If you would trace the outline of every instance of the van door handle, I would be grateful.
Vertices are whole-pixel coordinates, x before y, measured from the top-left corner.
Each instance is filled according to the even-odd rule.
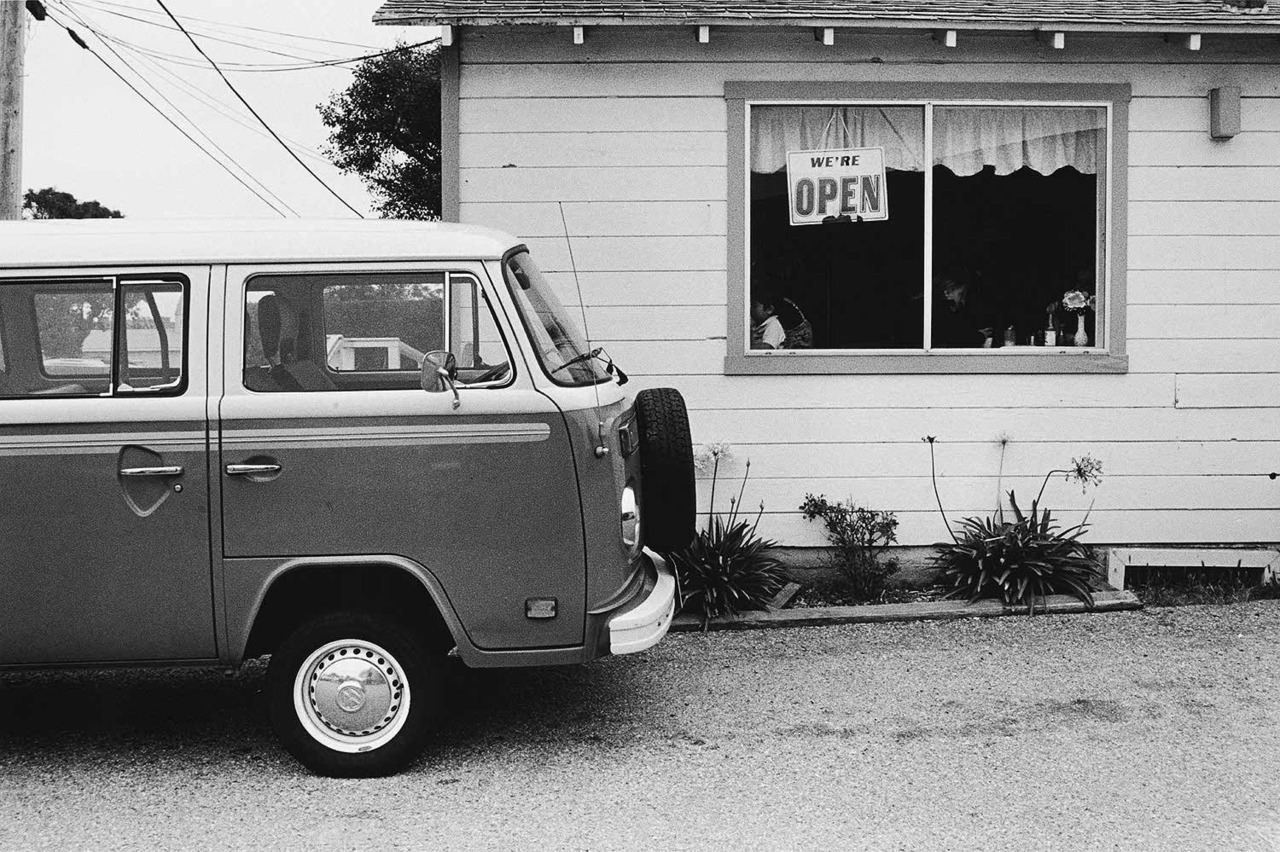
[[[226,475],[235,476],[257,474],[276,473],[280,472],[283,467],[279,464],[228,464],[225,468]]]
[[[119,471],[120,475],[125,476],[178,476],[183,474],[184,470],[182,466],[158,466],[154,467],[146,467],[124,468]]]

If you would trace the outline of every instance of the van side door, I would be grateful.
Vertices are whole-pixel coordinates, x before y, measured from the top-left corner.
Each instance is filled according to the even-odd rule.
[[[0,282],[0,576],[0,664],[32,664],[216,659],[210,559],[207,400],[204,360],[209,274],[207,266],[142,272],[108,270],[12,275]]]
[[[368,264],[337,269],[327,266],[228,267],[225,387],[220,408],[220,456],[225,566],[230,607],[237,588],[252,587],[288,565],[325,563],[360,565],[385,557],[420,564],[438,580],[474,645],[498,649],[573,646],[583,642],[585,585],[584,537],[577,483],[565,420],[553,402],[534,388],[509,322],[485,291],[483,265],[461,263],[412,267]],[[428,393],[421,386],[421,363],[426,352],[451,351],[459,367],[455,392]],[[531,601],[554,601],[554,610]],[[344,604],[336,589],[332,606]]]

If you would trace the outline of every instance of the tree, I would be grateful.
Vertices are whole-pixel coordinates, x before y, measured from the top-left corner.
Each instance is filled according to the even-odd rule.
[[[440,57],[438,48],[409,49],[398,43],[398,50],[366,60],[354,67],[354,77],[349,87],[318,107],[323,123],[332,130],[325,154],[342,171],[357,174],[376,197],[375,207],[382,216],[391,218],[428,219],[439,218],[441,207],[441,124]]]
[[[103,294],[87,292],[81,293],[42,293],[34,300],[39,324],[41,350],[45,358],[81,357],[84,342],[92,330],[111,328],[112,298],[110,292]],[[123,213],[108,208],[97,201],[80,202],[71,194],[49,187],[38,191],[26,190],[22,209],[35,219],[123,218]]]
[[[59,191],[52,187],[48,187],[39,191],[27,190],[24,195],[23,211],[30,213],[32,219],[40,219],[124,218],[120,211],[109,209],[97,201],[78,202],[74,196],[69,193]]]

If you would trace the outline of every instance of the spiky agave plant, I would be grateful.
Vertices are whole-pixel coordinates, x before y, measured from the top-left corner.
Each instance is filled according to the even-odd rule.
[[[1102,574],[1102,568],[1091,548],[1080,540],[1088,528],[1088,510],[1080,523],[1061,531],[1054,522],[1049,509],[1039,507],[1045,488],[1054,474],[1064,474],[1067,481],[1077,481],[1084,491],[1101,481],[1102,463],[1088,455],[1072,460],[1072,467],[1048,471],[1027,515],[1020,510],[1013,491],[1007,492],[1015,521],[1008,523],[1001,506],[991,518],[965,517],[954,528],[947,519],[938,490],[933,435],[922,438],[929,446],[932,483],[939,510],[954,543],[939,545],[933,561],[953,587],[946,597],[967,597],[969,603],[984,597],[999,597],[1006,605],[1025,606],[1034,614],[1036,600],[1054,593],[1067,593],[1093,607],[1093,597],[1089,582]],[[1003,435],[999,438],[1003,447],[1010,440]]]
[[[685,610],[701,614],[705,626],[711,618],[762,608],[781,588],[785,582],[781,563],[766,552],[777,543],[756,535],[754,525],[743,519],[727,519],[715,514],[705,530],[699,531],[691,545],[684,550],[667,555],[680,576]]]
[[[683,597],[683,610],[701,615],[705,629],[710,619],[724,615],[734,615],[745,610],[762,609],[786,583],[782,563],[768,553],[777,543],[757,536],[757,529],[763,510],[763,502],[753,523],[739,516],[739,510],[750,468],[748,460],[738,498],[730,498],[730,512],[726,518],[709,510],[706,528],[699,531],[690,545],[683,550],[664,554],[678,575]],[[712,495],[718,473],[719,456],[715,457],[712,476]]]
[[[1056,593],[1070,594],[1090,606],[1094,603],[1089,581],[1101,573],[1101,566],[1089,547],[1080,540],[1087,529],[1086,521],[1061,531],[1052,519],[1050,509],[1039,507],[1039,498],[1033,500],[1030,512],[1025,514],[1019,508],[1014,493],[1010,490],[1009,499],[1014,518],[1012,523],[999,517],[964,518],[953,532],[954,543],[941,545],[933,561],[953,587],[946,597],[965,597],[970,602],[986,597],[998,597],[1008,606],[1027,606],[1029,614],[1034,613],[1037,600]]]

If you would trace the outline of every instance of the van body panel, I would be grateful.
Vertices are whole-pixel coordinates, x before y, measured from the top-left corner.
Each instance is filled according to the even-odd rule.
[[[219,438],[223,552],[228,560],[388,553],[425,567],[444,587],[471,644],[492,649],[579,646],[583,643],[585,554],[578,487],[565,420],[554,403],[533,388],[509,327],[501,330],[511,344],[514,373],[507,387],[460,387],[456,409],[452,394],[409,389],[260,393],[245,388],[242,323],[244,283],[259,275],[323,274],[327,280],[353,270],[350,266],[228,267],[228,296]],[[230,475],[227,465],[279,464],[279,472],[260,476]],[[555,617],[527,618],[530,600],[555,600]],[[454,264],[440,268],[484,278],[481,269]]]
[[[424,259],[469,261],[497,258],[519,242],[512,236],[492,229],[446,223],[372,219],[354,222],[350,219],[228,220],[171,220],[161,221],[126,218],[3,223],[0,239],[5,249],[0,264],[9,269],[117,266],[170,266],[229,263],[257,264],[342,262],[346,263],[419,262]]]
[[[624,399],[617,399],[609,404],[565,411],[565,418],[576,451],[587,545],[587,610],[596,611],[613,600],[635,572],[640,551],[628,549],[623,543],[621,524],[622,491],[629,481],[638,489],[639,485],[638,452],[624,458],[618,434],[618,425],[630,416],[633,407]],[[608,452],[598,457],[596,447],[604,447]]]
[[[558,385],[541,367],[502,274],[502,261],[520,242],[487,229],[414,223],[151,223],[119,221],[15,223],[0,264],[0,482],[24,484],[0,493],[0,666],[241,662],[258,610],[275,580],[313,565],[355,564],[394,567],[414,575],[434,599],[468,666],[581,663],[609,652],[609,621],[649,593],[650,560],[621,541],[619,510],[623,487],[639,478],[638,455],[622,456],[617,429],[631,414],[631,404],[615,381],[579,387]],[[246,387],[246,286],[257,276],[441,272],[473,277],[492,310],[496,331],[482,340],[505,348],[511,369],[495,386],[458,387],[457,406],[452,394],[355,386],[316,392],[264,392]],[[127,279],[186,281],[183,387],[168,394],[35,395],[63,384],[32,361],[36,329],[7,283]],[[227,465],[254,461],[280,464],[274,474],[228,475]],[[182,468],[179,478],[126,475],[138,467]],[[85,366],[69,357],[59,370]]]
[[[158,273],[186,280],[185,388],[179,396],[86,396],[30,395],[0,400],[0,561],[0,664],[58,664],[217,659],[209,525],[208,435],[205,411],[206,373],[200,361],[206,342],[209,269],[203,266],[159,269],[99,268],[75,277],[55,269],[31,273],[0,272],[0,320],[4,321],[8,379],[28,385],[39,375],[20,359],[33,357],[35,346],[21,341],[33,328],[12,298],[22,287],[77,277],[128,277]],[[143,468],[181,469],[176,475],[133,475]]]
[[[328,556],[287,559],[272,558],[258,559],[226,559],[225,600],[228,626],[226,646],[230,665],[237,665],[243,662],[249,639],[263,604],[274,583],[293,573],[334,566],[353,566],[364,568],[379,566],[393,568],[413,577],[421,584],[434,601],[447,627],[461,648],[473,649],[441,583],[425,567],[404,558],[386,554],[368,554],[357,557]]]

